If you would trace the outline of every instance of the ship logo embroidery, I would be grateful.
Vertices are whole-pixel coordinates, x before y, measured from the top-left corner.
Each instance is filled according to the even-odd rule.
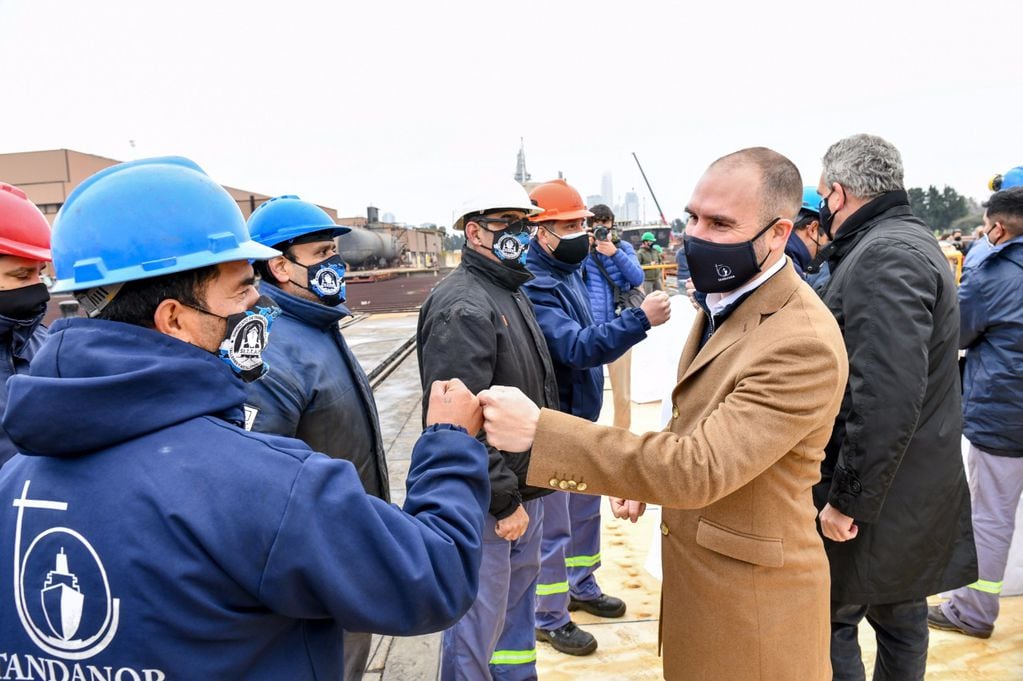
[[[68,660],[84,660],[95,656],[109,646],[117,632],[120,615],[120,599],[112,596],[108,575],[99,554],[87,538],[74,529],[53,522],[68,510],[68,502],[29,498],[30,481],[25,481],[21,496],[12,500],[17,513],[13,552],[14,608],[29,639],[39,648],[49,654]]]
[[[84,597],[78,585],[78,577],[69,571],[68,558],[62,547],[56,558],[56,568],[48,573],[41,594],[43,608],[48,626],[55,636],[64,641],[72,640],[80,625],[83,613]]]

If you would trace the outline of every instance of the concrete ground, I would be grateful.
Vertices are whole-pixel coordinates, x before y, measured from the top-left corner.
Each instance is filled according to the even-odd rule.
[[[651,509],[636,525],[610,518],[605,504],[602,536],[604,563],[597,575],[605,591],[623,598],[630,607],[624,619],[604,621],[585,613],[573,613],[574,620],[596,636],[600,647],[594,655],[578,659],[558,653],[546,644],[538,643],[538,676],[545,681],[565,681],[578,679],[618,681],[661,680],[661,662],[656,649],[658,625],[660,583],[644,567],[655,538],[659,539],[657,509]],[[929,681],[1023,681],[1023,597],[1003,598],[1002,613],[992,638],[984,641],[946,632],[932,631],[927,677]],[[416,357],[414,353],[375,391],[389,463],[392,500],[402,504],[410,453],[421,429],[421,395]],[[374,637],[374,653],[364,679],[371,681],[436,681],[439,668],[439,634],[408,638]],[[415,332],[416,314],[377,315],[346,328],[344,334],[367,372]],[[659,404],[633,404],[633,431],[658,430]],[[860,637],[869,674],[876,652],[869,625],[863,624]],[[610,396],[607,392],[601,422],[610,423]]]

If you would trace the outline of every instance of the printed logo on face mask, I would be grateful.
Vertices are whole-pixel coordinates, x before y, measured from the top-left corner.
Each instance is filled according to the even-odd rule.
[[[496,242],[494,246],[500,258],[507,260],[517,260],[528,246],[528,242],[524,243],[518,236],[508,235],[502,235]]]
[[[725,265],[720,264],[716,264],[715,267],[719,279],[724,280],[728,279],[733,278],[733,274],[732,269]]]
[[[16,672],[19,679],[36,679],[31,670],[43,669],[46,673],[38,678],[55,679],[102,678],[110,678],[111,666],[105,666],[105,671],[76,661],[87,660],[104,651],[116,636],[120,620],[121,600],[113,597],[109,575],[97,551],[85,536],[70,527],[51,525],[55,512],[68,512],[68,502],[28,498],[31,481],[25,481],[21,497],[13,499],[13,507],[17,509],[15,543],[13,548],[14,610],[31,642],[45,653],[61,659],[51,659],[32,654],[7,651],[0,652],[7,675]],[[138,670],[125,667],[116,670],[116,677],[155,681],[165,679],[167,674],[157,669]]]
[[[317,272],[310,283],[311,289],[322,297],[336,295],[340,293],[342,284],[342,279],[333,268],[325,267]]]
[[[262,352],[267,342],[269,321],[262,314],[251,314],[237,324],[221,346],[221,356],[225,357],[242,371],[247,371],[255,368],[262,364]]]
[[[243,381],[250,382],[263,376],[268,369],[262,358],[262,354],[267,344],[271,325],[281,312],[280,308],[265,296],[260,296],[256,304],[248,310],[226,317],[227,327],[224,338],[218,350],[218,356],[230,366]]]

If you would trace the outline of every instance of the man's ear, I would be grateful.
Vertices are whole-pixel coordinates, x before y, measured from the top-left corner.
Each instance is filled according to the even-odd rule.
[[[283,256],[277,256],[265,262],[267,269],[274,278],[279,284],[288,282],[291,278],[289,270],[289,265],[287,259]]]
[[[536,232],[536,238],[539,244],[548,251],[553,251],[550,242],[550,235],[545,227],[539,226]]]
[[[780,219],[771,228],[769,233],[770,239],[769,247],[773,250],[783,249],[787,243],[790,234],[793,228],[793,221],[789,219]]]
[[[465,223],[464,229],[466,240],[469,244],[475,247],[482,246],[481,231],[480,225],[476,222],[471,220]]]
[[[176,299],[165,299],[158,306],[154,312],[153,321],[154,329],[164,334],[190,344],[197,345],[199,340],[198,316],[202,314],[189,308]]]

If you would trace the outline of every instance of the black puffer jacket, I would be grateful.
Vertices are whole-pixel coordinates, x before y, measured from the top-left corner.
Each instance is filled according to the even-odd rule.
[[[417,333],[417,350],[422,384],[424,388],[424,416],[432,381],[460,378],[473,393],[497,385],[516,386],[541,407],[558,408],[558,389],[548,349],[529,300],[518,288],[533,277],[528,272],[513,270],[465,248],[461,265],[435,288],[421,308]],[[491,500],[490,513],[499,519],[507,517],[524,501],[549,494],[550,490],[531,487],[524,483],[530,457],[523,454],[506,454],[488,446],[490,458]]]
[[[842,328],[850,362],[849,383],[814,494],[818,509],[828,503],[856,520],[860,534],[844,544],[824,540],[831,566],[833,601],[858,604],[890,603],[923,597],[973,582],[977,577],[969,495],[961,455],[960,385],[957,363],[959,316],[955,284],[948,264],[930,230],[912,214],[905,191],[881,195],[848,218],[828,252],[832,276],[820,293]]]

